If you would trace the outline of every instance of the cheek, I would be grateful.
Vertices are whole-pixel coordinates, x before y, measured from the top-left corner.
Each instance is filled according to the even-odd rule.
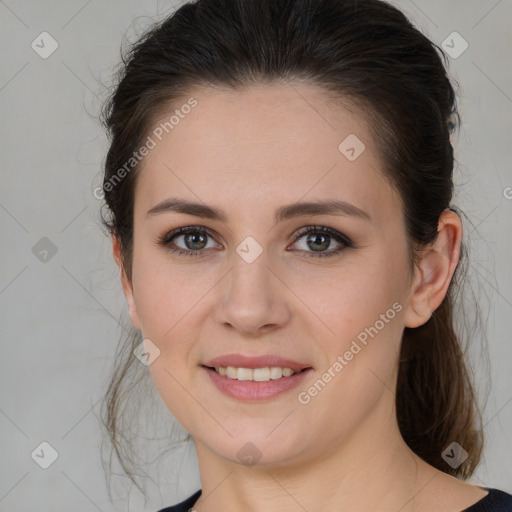
[[[205,280],[196,278],[191,275],[193,271],[192,266],[171,264],[169,260],[161,249],[152,249],[142,248],[134,256],[133,274],[134,298],[138,315],[143,327],[143,335],[149,338],[153,337],[165,345],[167,338],[170,338],[182,329],[182,321],[200,301],[207,283],[200,284]],[[192,280],[195,286],[190,286]]]
[[[400,269],[402,256],[395,255],[395,260],[384,255],[377,258],[360,259],[357,263],[323,277],[315,276],[315,293],[306,294],[307,288],[306,280],[298,289],[294,288],[308,306],[308,322],[311,327],[311,331],[325,355],[323,371],[330,369],[337,376],[331,380],[338,383],[327,386],[332,389],[338,388],[339,396],[349,401],[354,399],[356,403],[345,404],[349,407],[357,407],[358,400],[365,396],[370,399],[371,389],[378,394],[384,383],[391,387],[403,330],[403,281],[405,277]]]
[[[363,258],[348,265],[340,265],[338,270],[315,274],[313,279],[306,273],[294,282],[293,288],[296,293],[303,301],[311,313],[311,321],[328,337],[345,339],[354,336],[364,328],[374,324],[395,302],[400,300],[401,296],[400,273],[394,268],[396,264],[389,258],[382,257],[378,258]]]
[[[328,416],[328,423],[334,425],[340,435],[348,435],[371,411],[385,394],[392,394],[403,326],[402,316],[403,306],[393,277],[384,261],[378,265],[361,267],[359,274],[352,272],[341,275],[335,280],[331,278],[330,282],[314,281],[319,286],[316,293],[310,295],[312,301],[305,301],[322,321],[314,317],[313,335],[319,349],[324,352],[323,364],[318,373],[318,378],[310,388],[300,389],[301,395],[299,402],[304,407],[302,419],[305,429],[316,433]],[[323,284],[326,291],[323,295],[319,292]]]
[[[190,279],[187,284],[186,274],[177,272],[171,265],[158,263],[158,258],[141,258],[134,266],[134,286],[137,310],[142,326],[143,337],[148,338],[159,348],[160,354],[149,367],[154,384],[162,400],[178,421],[186,428],[190,427],[187,422],[190,414],[187,410],[190,406],[191,397],[188,393],[191,372],[197,370],[190,365],[192,359],[190,355],[197,337],[197,317],[201,315],[204,307],[201,301],[205,294],[205,290],[190,285]]]
[[[199,275],[193,265],[170,263],[169,259],[159,251],[142,248],[134,256],[133,275],[134,297],[138,316],[141,323],[143,337],[151,340],[160,350],[159,357],[149,366],[156,386],[165,396],[165,400],[172,400],[181,393],[178,382],[183,383],[196,368],[190,367],[192,359],[190,355],[198,336],[198,328],[204,323],[209,305],[207,292],[214,287],[216,281],[214,272],[205,272]],[[187,397],[181,396],[182,401]]]

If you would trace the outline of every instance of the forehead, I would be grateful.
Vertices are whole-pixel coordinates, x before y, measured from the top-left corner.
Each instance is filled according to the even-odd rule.
[[[397,197],[382,174],[382,163],[364,120],[355,111],[333,102],[324,90],[314,85],[301,83],[253,85],[242,90],[207,87],[197,88],[188,96],[175,103],[153,122],[149,133],[156,145],[142,161],[136,192],[136,209],[150,207],[172,195],[222,206],[224,210],[237,209],[243,216],[245,205],[251,204],[253,212],[260,205],[267,208],[301,200],[336,198],[349,201],[364,209],[374,217],[379,208],[391,208]],[[192,99],[195,104],[193,108],[184,108]],[[174,122],[165,124],[175,112]]]

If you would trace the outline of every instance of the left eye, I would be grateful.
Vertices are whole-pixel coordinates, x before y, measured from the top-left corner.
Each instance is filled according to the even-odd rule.
[[[314,257],[331,256],[339,253],[349,247],[354,247],[350,239],[337,231],[327,227],[315,226],[311,226],[303,229],[292,237],[295,243],[304,240],[306,245],[298,250]],[[195,256],[203,256],[203,249],[214,248],[218,245],[214,243],[208,247],[207,242],[208,237],[213,238],[212,234],[206,228],[199,226],[189,226],[182,228],[178,228],[166,234],[158,240],[158,244],[163,246],[172,252],[180,255]],[[324,250],[330,246],[333,240],[341,246],[329,251]],[[183,237],[184,247],[181,247],[174,242]]]
[[[309,256],[316,257],[332,256],[340,253],[345,249],[353,246],[352,242],[349,238],[335,230],[327,227],[317,226],[313,226],[304,229],[293,238],[296,242],[304,238],[306,247],[313,250],[311,251],[304,250]],[[337,242],[340,246],[336,249],[328,251],[321,250],[328,248],[333,240]]]

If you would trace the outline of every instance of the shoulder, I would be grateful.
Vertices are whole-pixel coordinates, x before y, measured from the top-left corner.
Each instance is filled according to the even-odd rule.
[[[463,512],[512,512],[512,495],[505,491],[494,488],[486,488],[488,494],[477,502],[464,510]],[[198,489],[195,493],[185,500],[175,505],[160,510],[157,512],[189,512],[189,511],[200,497],[202,491]]]
[[[185,500],[175,505],[160,510],[157,512],[188,512],[193,506],[200,496],[202,491],[201,489],[195,492],[195,493]]]
[[[505,491],[493,488],[486,488],[488,492],[486,496],[465,510],[464,512],[512,512],[512,495]]]

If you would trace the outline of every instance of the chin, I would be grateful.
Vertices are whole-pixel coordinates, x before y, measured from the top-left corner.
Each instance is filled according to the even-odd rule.
[[[208,442],[208,446],[211,451],[218,454],[218,456],[237,464],[255,467],[268,468],[288,465],[297,459],[298,454],[304,450],[304,443],[297,439],[293,441],[289,434],[283,431],[288,442],[284,443],[282,437],[277,436],[272,440],[273,433],[267,437],[268,433],[273,429],[245,429],[243,434],[235,436],[228,426],[227,430],[235,437],[227,439],[227,434],[223,437],[222,442],[212,443],[211,433],[205,435]]]

